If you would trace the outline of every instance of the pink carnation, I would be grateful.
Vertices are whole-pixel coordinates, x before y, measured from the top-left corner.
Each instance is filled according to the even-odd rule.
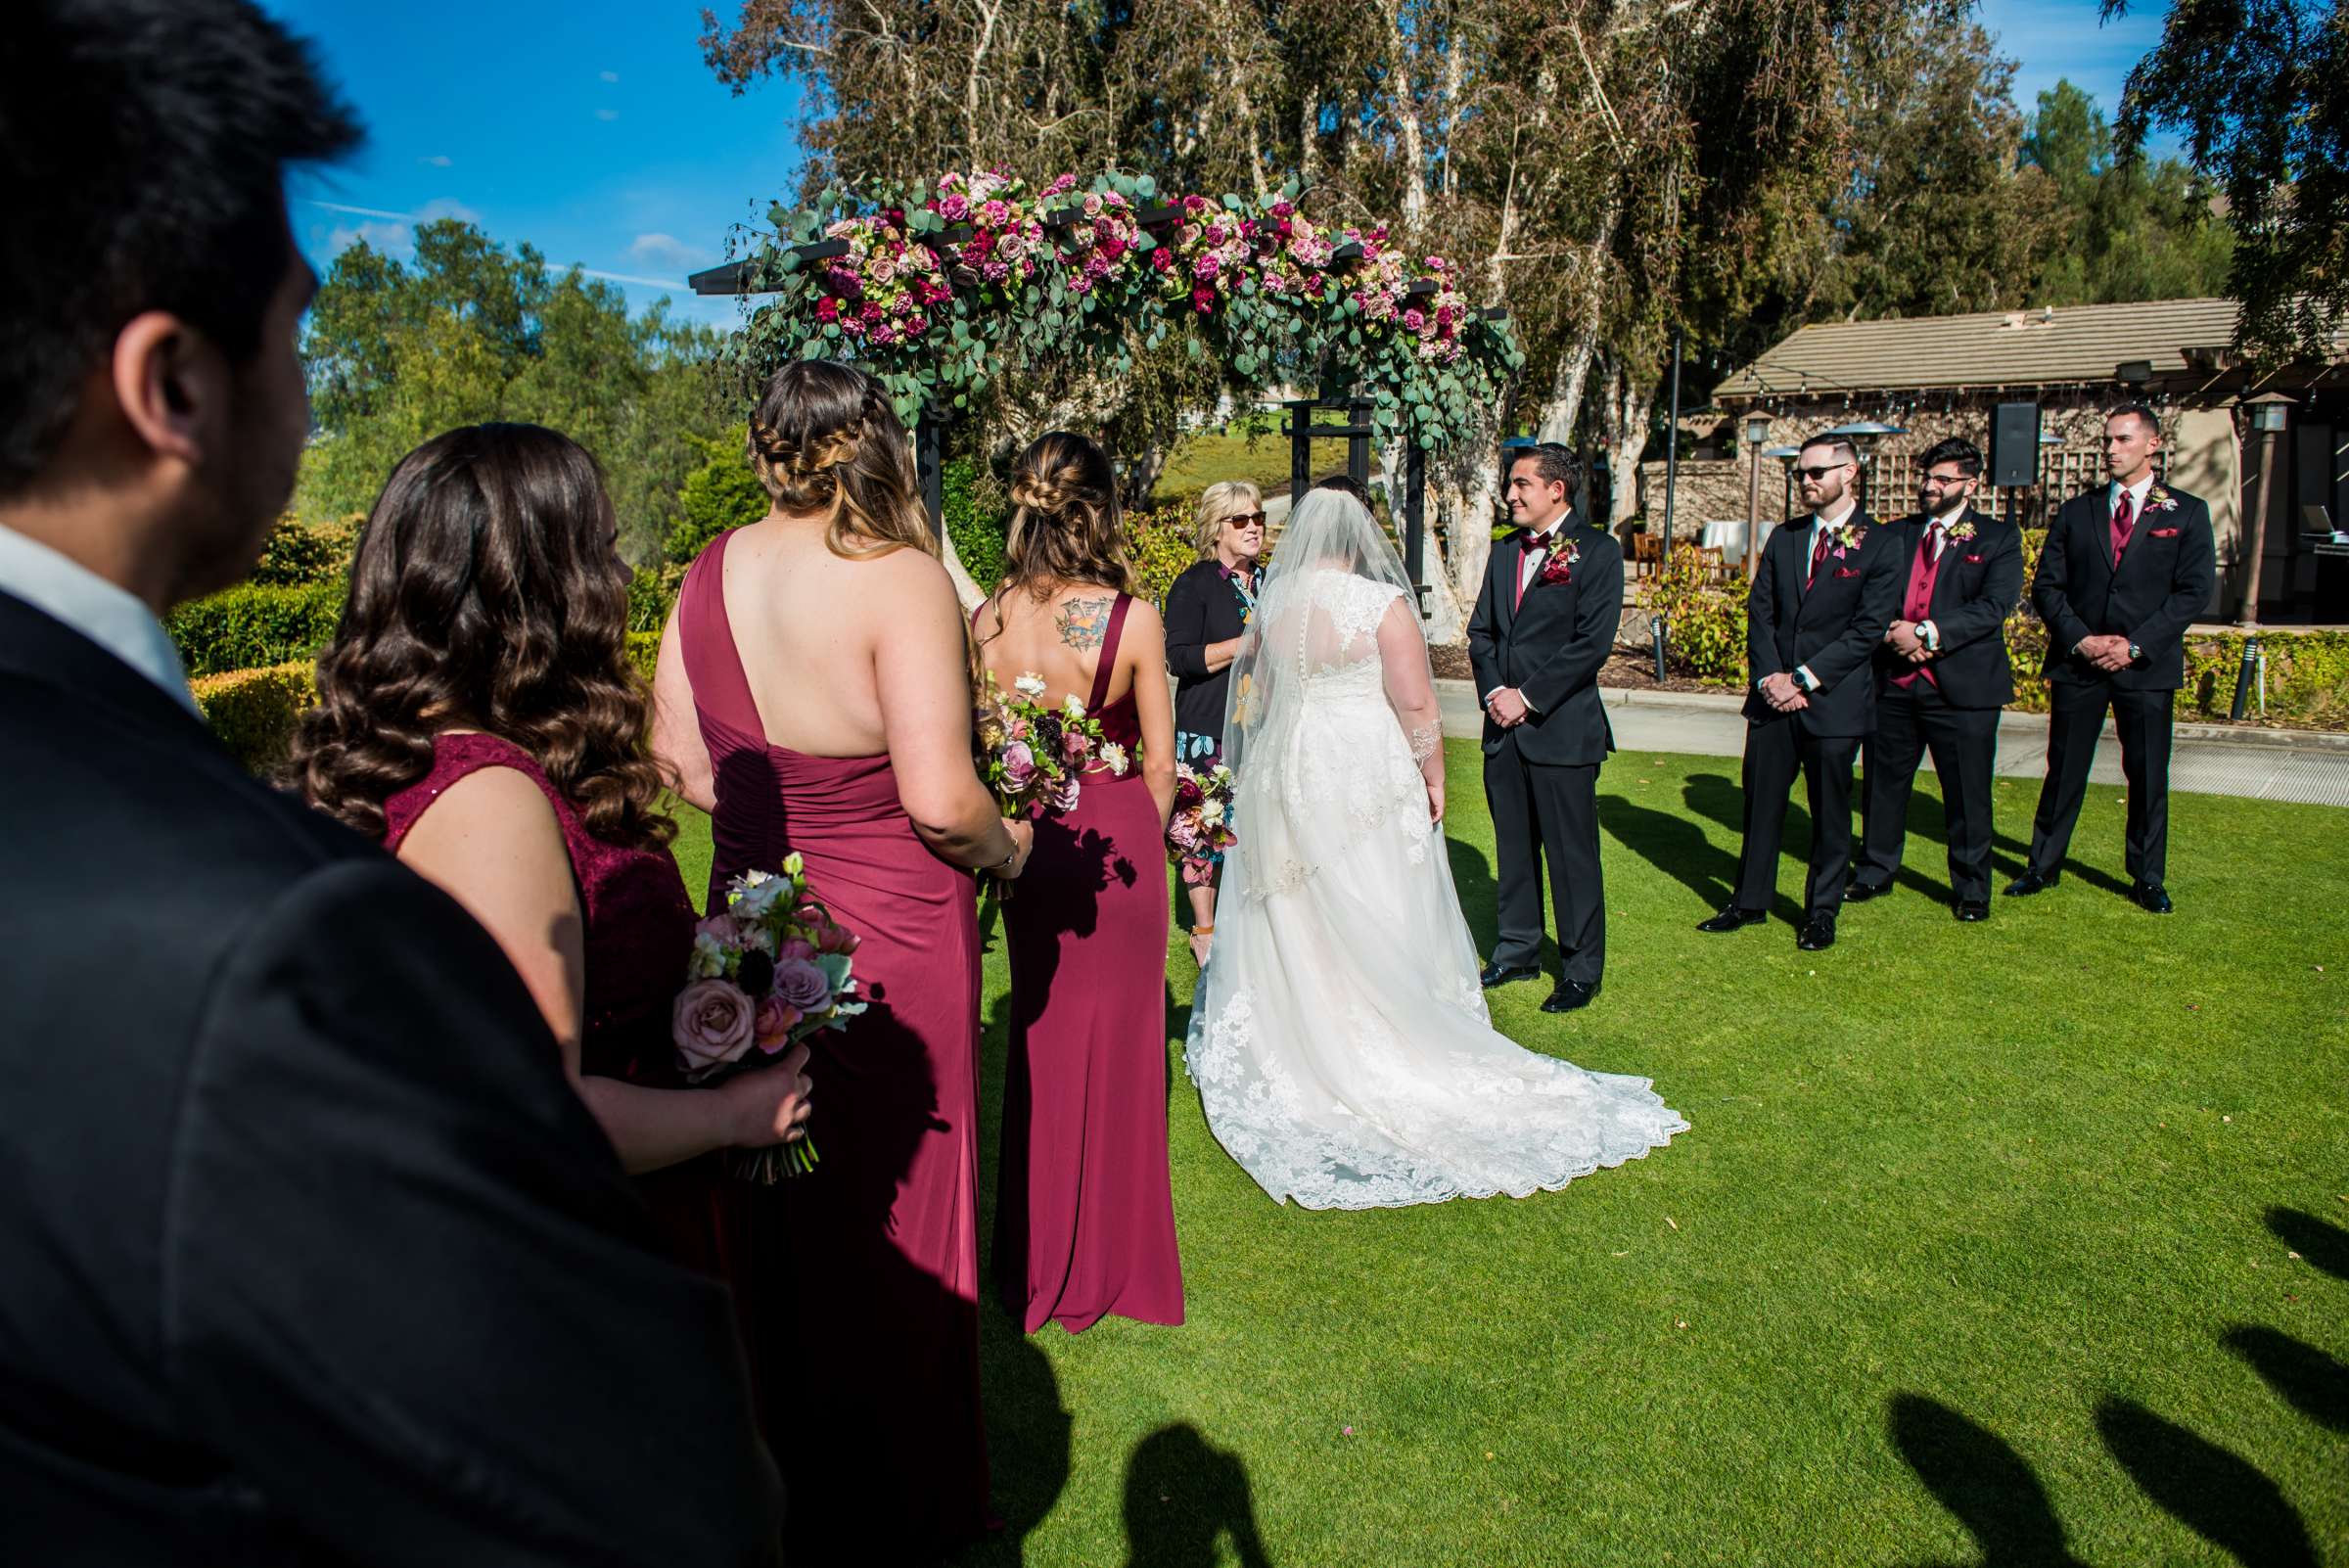
[[[1212,311],[1216,301],[1216,294],[1213,288],[1202,286],[1194,289],[1192,295],[1192,301],[1196,312],[1204,314]]]
[[[1149,262],[1153,270],[1161,273],[1169,271],[1174,264],[1171,247],[1160,245],[1149,254]]]
[[[837,320],[840,314],[840,300],[836,298],[827,296],[819,300],[816,309],[817,319],[822,322],[831,322]]]
[[[1405,328],[1416,333],[1425,325],[1425,316],[1418,308],[1409,308],[1403,313],[1402,321]]]
[[[981,221],[990,228],[1001,228],[1009,219],[1010,209],[1007,204],[1000,200],[990,200],[982,205],[979,215]]]
[[[969,214],[969,204],[966,198],[959,194],[949,194],[936,206],[941,215],[951,222],[962,222]]]

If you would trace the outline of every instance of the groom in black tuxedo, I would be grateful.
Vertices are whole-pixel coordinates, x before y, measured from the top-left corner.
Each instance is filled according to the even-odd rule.
[[[1562,972],[1543,1010],[1562,1013],[1588,1005],[1603,982],[1605,927],[1595,793],[1598,770],[1614,743],[1595,680],[1612,650],[1621,615],[1624,581],[1621,547],[1606,531],[1584,524],[1572,507],[1581,465],[1567,447],[1547,442],[1523,451],[1511,464],[1505,496],[1517,533],[1496,544],[1467,632],[1472,668],[1484,713],[1485,786],[1496,833],[1499,927],[1495,951],[1481,978],[1486,988],[1540,976],[1544,857],[1552,890]]]
[[[2162,440],[2156,415],[2142,403],[2116,408],[2105,422],[2104,444],[2109,483],[2067,501],[2050,529],[2032,587],[2033,603],[2050,633],[2045,669],[2050,687],[2049,769],[2037,807],[2027,868],[2006,894],[2027,897],[2056,886],[2108,708],[2114,716],[2127,787],[2126,860],[2133,899],[2149,912],[2167,915],[2174,905],[2165,886],[2168,784],[2175,695],[2184,677],[2183,636],[2216,592],[2215,544],[2207,506],[2200,498],[2159,484],[2154,465]]]
[[[1860,510],[1852,491],[1858,473],[1857,451],[1848,440],[1827,436],[1805,443],[1796,461],[1810,519],[1775,530],[1763,548],[1748,598],[1750,691],[1744,708],[1748,723],[1743,768],[1743,841],[1739,884],[1730,903],[1697,929],[1720,934],[1764,921],[1774,892],[1783,817],[1798,769],[1806,781],[1813,835],[1799,948],[1816,951],[1832,945],[1850,859],[1853,760],[1875,720],[1872,658],[1898,605],[1904,553],[1899,538]]]
[[[781,1516],[778,1479],[754,1431],[727,1289],[668,1257],[642,1200],[564,1073],[557,1043],[499,947],[457,904],[354,834],[247,776],[198,716],[161,614],[246,576],[288,494],[308,424],[297,327],[316,284],[288,228],[282,168],[339,156],[359,134],[296,41],[247,0],[23,0],[0,67],[0,1564],[740,1564],[772,1558]]]
[[[1918,764],[1928,748],[1934,761],[1947,818],[1947,846],[1955,917],[1964,923],[1988,917],[1993,835],[1993,774],[2000,718],[2015,690],[2003,628],[2021,592],[2023,564],[2020,530],[1970,507],[1982,466],[1981,452],[1969,441],[1953,437],[1920,455],[1919,513],[1891,527],[1904,548],[1902,606],[1875,654],[1876,728],[1865,744],[1863,852],[1844,899],[1858,903],[1887,895],[1902,861],[1909,805]]]

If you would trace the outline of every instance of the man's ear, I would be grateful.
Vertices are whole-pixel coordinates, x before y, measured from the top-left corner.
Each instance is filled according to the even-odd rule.
[[[197,466],[217,449],[230,401],[230,373],[225,358],[205,335],[174,314],[150,310],[133,318],[116,334],[111,365],[113,391],[125,423],[155,454]]]

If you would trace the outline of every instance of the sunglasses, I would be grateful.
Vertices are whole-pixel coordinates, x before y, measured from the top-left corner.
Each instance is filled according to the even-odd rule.
[[[1824,466],[1799,468],[1794,471],[1805,480],[1817,481],[1843,468],[1855,466],[1848,463],[1838,463]]]
[[[1267,520],[1267,513],[1260,511],[1230,515],[1223,520],[1225,525],[1233,528],[1244,529],[1254,526],[1263,526]]]

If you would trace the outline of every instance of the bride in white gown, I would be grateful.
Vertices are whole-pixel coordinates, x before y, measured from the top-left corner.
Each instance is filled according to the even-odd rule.
[[[1233,669],[1225,756],[1235,769],[1237,846],[1227,854],[1218,936],[1197,989],[1185,1056],[1215,1136],[1273,1199],[1314,1209],[1391,1207],[1505,1192],[1517,1198],[1644,1155],[1689,1126],[1639,1078],[1596,1073],[1522,1049],[1491,1028],[1471,937],[1458,908],[1441,826],[1444,762],[1427,650],[1401,562],[1366,511],[1349,495],[1318,489],[1303,498],[1283,533]]]

